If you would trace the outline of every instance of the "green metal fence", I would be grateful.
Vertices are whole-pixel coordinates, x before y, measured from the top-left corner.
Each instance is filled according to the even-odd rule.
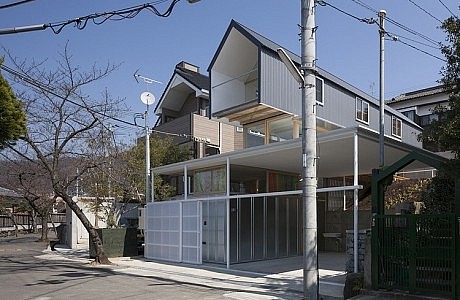
[[[452,298],[458,299],[459,289],[457,279],[459,251],[458,246],[458,228],[460,224],[454,215],[387,215],[375,217],[377,238],[376,253],[378,277],[378,288],[406,291],[410,293],[419,293],[435,295],[442,295]]]

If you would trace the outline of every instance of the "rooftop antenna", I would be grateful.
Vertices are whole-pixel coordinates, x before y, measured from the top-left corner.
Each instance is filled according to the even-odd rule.
[[[140,79],[145,82],[143,83],[150,84],[156,83],[159,84],[163,84],[163,82],[152,79],[142,75],[138,74],[139,68],[138,71],[137,69],[133,75],[137,83],[139,83],[139,79]]]

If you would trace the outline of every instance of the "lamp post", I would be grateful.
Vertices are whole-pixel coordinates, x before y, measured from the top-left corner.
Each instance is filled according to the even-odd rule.
[[[145,156],[145,162],[146,166],[145,175],[145,195],[146,203],[150,202],[150,195],[149,191],[150,191],[149,187],[150,183],[150,140],[149,138],[150,130],[148,126],[148,114],[149,106],[154,103],[155,97],[149,92],[143,92],[140,97],[142,102],[146,105],[146,111],[144,112],[145,130],[145,149],[146,147]],[[152,188],[153,190],[153,185]]]

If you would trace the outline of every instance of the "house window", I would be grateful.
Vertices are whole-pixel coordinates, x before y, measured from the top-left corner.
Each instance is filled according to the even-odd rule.
[[[369,103],[360,98],[356,98],[356,119],[367,124],[369,123]]]
[[[420,116],[419,119],[419,125],[423,127],[429,125],[431,122],[439,120],[438,119],[438,115],[436,114],[430,114],[428,115]]]
[[[324,80],[320,78],[316,77],[316,102],[319,104],[323,105],[324,103]]]
[[[282,118],[284,119],[280,119],[269,122],[268,129],[269,127],[269,139],[268,143],[280,142],[281,141],[289,140],[293,138],[293,123],[291,118]]]
[[[194,172],[193,185],[193,189],[194,193],[198,194],[209,193],[222,193],[226,191],[226,167],[218,167],[210,169],[203,170],[199,170]]]
[[[248,148],[265,144],[265,122],[259,122],[257,123],[251,124],[246,127],[245,128],[245,136],[246,148]]]
[[[411,120],[416,123],[419,124],[419,118],[417,114],[416,115],[416,110],[415,109],[409,110],[408,110],[401,113]]]
[[[402,123],[401,119],[397,118],[393,116],[392,119],[392,135],[401,138],[402,136]]]

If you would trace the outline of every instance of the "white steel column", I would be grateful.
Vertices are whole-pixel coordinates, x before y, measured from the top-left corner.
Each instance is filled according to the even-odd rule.
[[[187,165],[185,165],[184,168],[184,200],[187,200],[188,198],[188,188],[189,190],[188,183],[188,172]]]
[[[183,203],[181,200],[179,203],[179,262],[183,262]]]
[[[227,217],[226,232],[226,264],[228,270],[230,267],[230,215],[231,217],[230,210],[230,161],[228,157],[227,156],[226,165],[226,197],[227,195],[226,202],[226,213]]]
[[[354,241],[353,246],[354,268],[354,273],[358,273],[358,199],[358,195],[359,189],[355,188],[354,191],[354,220],[353,231]],[[354,163],[353,170],[353,182],[354,186],[358,186],[358,175],[359,171],[358,166],[358,135],[356,131],[354,134],[354,147],[353,155],[354,155],[353,159]]]

